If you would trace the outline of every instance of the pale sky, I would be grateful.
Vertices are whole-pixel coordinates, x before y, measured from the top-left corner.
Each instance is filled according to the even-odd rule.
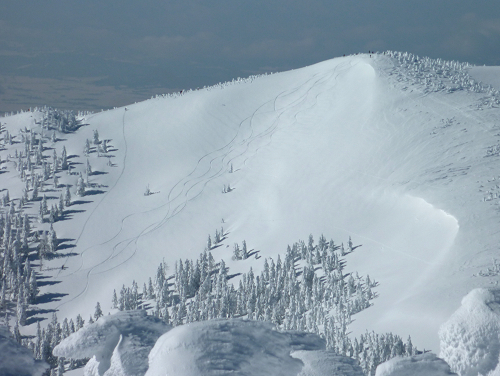
[[[410,2],[398,0],[311,0],[305,1],[215,0],[211,1],[127,0],[47,0],[41,1],[5,0],[0,2],[0,112],[42,105],[64,108],[93,110],[126,104],[170,91],[200,87],[254,74],[287,70],[301,67],[345,54],[388,50],[407,51],[423,56],[463,61],[481,65],[500,65],[500,2],[496,0],[467,1],[463,0],[423,0]]]

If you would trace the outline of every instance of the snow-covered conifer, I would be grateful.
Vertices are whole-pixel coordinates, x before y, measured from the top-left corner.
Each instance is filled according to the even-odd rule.
[[[38,196],[38,179],[35,179],[33,184],[32,195],[32,201],[33,201],[37,200]]]
[[[88,156],[90,152],[90,143],[89,139],[86,139],[84,148],[83,152],[85,156]]]
[[[241,255],[243,259],[247,259],[248,258],[248,254],[246,242],[244,239],[242,245]]]
[[[76,195],[81,197],[85,196],[85,184],[82,176],[80,175],[77,181],[76,188]]]
[[[84,326],[84,321],[79,313],[76,318],[76,330],[78,330]]]
[[[86,172],[87,176],[93,175],[92,174],[92,169],[88,159],[87,157],[86,168]]]
[[[68,168],[67,152],[65,146],[63,146],[62,154],[61,159],[61,169],[63,170],[67,170]]]
[[[241,251],[238,244],[236,242],[234,245],[233,252],[233,256],[235,260],[241,260],[242,258]]]
[[[114,288],[113,292],[112,303],[112,308],[116,309],[117,307],[118,309],[118,299],[116,294],[116,290]]]
[[[94,316],[95,320],[97,320],[101,317],[103,316],[103,311],[102,313],[101,307],[99,302],[97,302],[95,309]]]
[[[42,215],[44,215],[48,214],[48,208],[46,195],[44,194],[43,198],[40,205],[40,211]]]
[[[71,194],[68,186],[66,186],[64,200],[65,206],[68,207],[71,205]]]
[[[25,325],[26,319],[26,305],[24,301],[25,300],[23,284],[20,284],[19,289],[19,293],[17,299],[17,323],[19,323],[19,325]]]

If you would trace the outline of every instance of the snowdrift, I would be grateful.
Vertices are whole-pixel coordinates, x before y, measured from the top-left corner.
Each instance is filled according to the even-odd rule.
[[[290,356],[291,350],[324,350],[325,342],[319,337],[311,333],[276,332],[269,323],[232,319],[234,320],[213,320],[182,325],[174,328],[159,339],[149,355],[149,368],[146,376],[155,376],[176,375],[180,376],[217,375],[230,375],[234,374],[262,376],[267,375],[281,375],[286,376],[295,375],[299,373],[303,365],[301,361]]]

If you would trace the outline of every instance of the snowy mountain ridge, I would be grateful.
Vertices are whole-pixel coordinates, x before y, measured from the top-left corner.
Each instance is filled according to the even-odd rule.
[[[30,266],[7,275],[10,282],[18,275],[23,278],[23,293],[15,282],[4,283],[5,295],[21,294],[27,303],[21,334],[35,334],[36,323],[56,311],[59,318],[89,317],[98,301],[105,312],[112,311],[112,293],[135,281],[141,286],[154,276],[160,262],[173,268],[180,258],[195,260],[206,246],[206,235],[223,226],[224,239],[210,250],[215,261],[224,260],[232,274],[262,273],[264,262],[285,254],[286,245],[319,233],[346,245],[350,236],[361,248],[348,256],[348,270],[379,281],[373,306],[356,314],[350,328],[356,337],[373,330],[379,333],[391,332],[405,339],[410,335],[418,347],[438,351],[438,330],[472,288],[488,286],[497,276],[480,277],[480,270],[486,270],[497,252],[498,192],[497,180],[499,91],[470,77],[475,69],[466,64],[421,58],[410,54],[388,53],[338,58],[298,70],[250,78],[195,91],[157,97],[144,102],[99,113],[73,116],[50,110],[27,112],[1,119],[3,140],[1,180],[5,195],[2,222],[2,260],[8,269],[29,255]],[[249,258],[233,259],[234,244],[245,240],[254,253]],[[39,292],[29,287],[35,277]],[[9,305],[11,311],[17,309],[15,297]]]

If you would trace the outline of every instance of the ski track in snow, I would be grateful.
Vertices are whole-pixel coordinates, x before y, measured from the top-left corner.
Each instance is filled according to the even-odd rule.
[[[83,255],[93,248],[103,246],[110,243],[122,233],[126,221],[134,216],[150,213],[167,207],[166,215],[161,221],[151,224],[145,228],[136,236],[120,241],[113,246],[113,250],[106,259],[89,268],[85,274],[86,282],[82,291],[56,307],[56,309],[77,299],[88,291],[90,276],[107,272],[128,262],[137,252],[137,244],[140,238],[161,228],[184,209],[188,203],[202,194],[206,186],[213,180],[221,176],[227,172],[227,166],[237,159],[245,155],[243,166],[263,147],[271,143],[273,135],[278,128],[282,115],[306,101],[312,89],[329,80],[336,73],[334,84],[337,78],[346,68],[337,73],[338,68],[343,68],[347,63],[341,63],[331,71],[317,79],[318,73],[300,85],[291,90],[287,90],[280,93],[272,100],[264,103],[253,112],[251,116],[241,121],[234,137],[224,146],[201,157],[192,171],[172,187],[168,194],[166,203],[158,207],[145,211],[132,213],[122,218],[120,230],[112,237],[105,242],[90,246],[80,253],[82,262],[79,268],[63,277],[68,277],[77,273],[83,268]],[[87,219],[75,243],[76,245],[84,232],[87,224],[97,208],[118,183],[125,172],[127,153],[127,144],[125,132],[125,111],[122,120],[123,136],[125,145],[123,167],[114,185],[94,208]],[[254,136],[254,128],[252,124],[257,114],[270,114],[278,112],[272,124]],[[133,251],[126,259],[110,268],[93,273],[96,269],[125,252],[133,242]],[[278,101],[298,92],[307,86],[307,90],[297,98],[286,104],[278,109]],[[319,95],[333,87],[329,87],[316,95],[312,105],[293,114],[293,118],[297,121],[297,115],[312,108],[316,105]],[[208,169],[200,175],[192,177],[201,167],[203,161],[213,154],[217,154],[208,162]],[[250,133],[247,137],[237,143],[236,140],[242,131],[242,127],[247,122],[249,123]],[[263,140],[268,135],[268,142],[264,145],[260,144],[249,156],[248,154],[252,143]],[[202,185],[200,190],[189,198],[189,193],[199,185]],[[262,109],[272,103],[273,110],[262,112]],[[215,169],[214,165],[220,158],[219,169]],[[175,190],[182,185],[181,190],[173,197]],[[175,201],[182,196],[183,201],[175,205]],[[229,157],[234,152],[240,150],[239,154]],[[206,177],[213,169],[215,172],[211,175]],[[349,61],[349,68],[353,63]],[[120,250],[117,249],[124,244]]]
[[[125,115],[126,111],[125,110],[122,119],[122,132],[125,146],[123,163],[122,168],[118,177],[114,184],[103,196],[100,201],[96,204],[86,220],[83,225],[80,233],[75,242],[75,247],[78,243],[78,242],[83,234],[88,223],[91,218],[96,210],[109,193],[113,190],[120,180],[124,172],[126,166],[127,150],[128,146],[127,145],[125,134]],[[82,251],[79,255],[82,261],[80,267],[73,272],[64,276],[70,276],[74,274],[80,270],[83,266],[83,255],[90,247]],[[66,256],[66,261],[63,263],[63,267],[68,260],[70,256]],[[60,273],[58,270],[56,277],[58,277]]]

